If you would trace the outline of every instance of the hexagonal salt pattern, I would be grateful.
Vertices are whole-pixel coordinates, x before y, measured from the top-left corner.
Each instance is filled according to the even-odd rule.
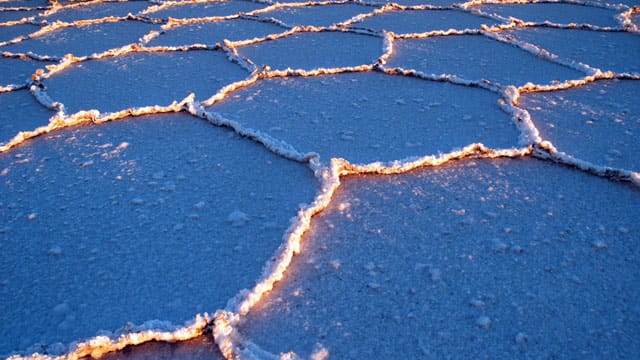
[[[223,52],[210,50],[187,52],[142,52],[77,63],[44,81],[49,95],[53,100],[63,103],[68,113],[73,113],[81,110],[94,109],[104,112],[123,110],[128,108],[157,105],[166,106],[175,101],[180,101],[191,93],[195,93],[198,99],[204,100],[216,93],[225,85],[248,77],[248,72],[238,65],[229,61]]]
[[[327,32],[307,32],[295,34],[285,37],[240,47],[238,51],[241,55],[249,59],[259,67],[268,66],[273,69],[283,70],[288,68],[310,70],[317,68],[351,67],[374,64],[382,54],[382,42],[380,38],[369,35],[335,31]],[[313,46],[314,52],[303,51],[308,46]],[[352,49],[359,49],[357,52]]]
[[[238,18],[224,21],[205,22],[201,22],[174,27],[165,31],[160,35],[150,40],[148,46],[185,46],[197,43],[213,46],[216,44],[223,44],[224,40],[237,41],[258,37],[265,37],[271,34],[283,32],[287,30],[271,23]]]
[[[394,53],[388,62],[388,66],[415,69],[428,74],[450,74],[455,75],[463,79],[476,81],[487,80],[505,85],[511,84],[522,85],[529,82],[537,84],[547,84],[557,81],[582,78],[584,74],[567,67],[546,61],[512,45],[500,42],[481,35],[457,35],[455,36],[440,36],[421,39],[397,39],[394,44]],[[518,66],[508,66],[516,62]]]
[[[517,147],[518,132],[509,115],[500,109],[498,103],[499,96],[487,90],[413,78],[375,73],[356,73],[302,78],[278,78],[261,80],[252,86],[244,88],[221,102],[213,105],[210,110],[246,126],[263,131],[274,137],[284,140],[302,152],[317,152],[326,160],[335,157],[341,157],[357,163],[397,160],[409,157],[449,151],[478,141],[495,148]]]
[[[638,347],[638,208],[637,85],[639,80],[636,0],[539,2],[532,0],[511,4],[433,0],[303,3],[295,1],[134,1],[0,0],[0,275],[0,355],[22,354],[30,358],[185,359],[280,358],[635,358]]]
[[[434,31],[446,31],[450,29],[480,29],[483,24],[490,26],[498,21],[484,17],[473,15],[469,13],[458,10],[447,10],[438,11],[428,10],[400,11],[390,11],[364,19],[351,25],[353,27],[392,31],[397,34],[403,34],[422,33]]]
[[[552,3],[543,3],[539,4],[495,4],[478,6],[477,8],[489,14],[496,14],[505,18],[513,17],[526,22],[549,22],[559,24],[586,24],[603,27],[616,27],[618,23],[615,18],[618,13],[615,10],[609,9],[585,6],[574,4]]]
[[[126,45],[140,43],[140,38],[153,29],[154,25],[138,21],[121,21],[96,24],[77,27],[65,27],[4,47],[5,51],[16,53],[24,53],[31,52],[37,54],[60,58],[67,54],[72,54],[79,57],[102,53],[110,49],[122,47]]]
[[[0,301],[2,329],[0,353],[29,349],[39,350],[36,344],[68,343],[118,329],[130,322],[136,324],[155,319],[180,324],[203,312],[212,312],[223,307],[241,289],[250,288],[282,240],[282,235],[301,204],[311,201],[317,189],[312,173],[303,165],[286,160],[247,140],[188,115],[155,115],[109,123],[101,126],[75,128],[48,135],[0,156],[0,241],[3,245],[0,264]]]
[[[177,2],[168,3],[164,7],[161,3],[156,7],[150,7],[144,14],[149,17],[166,19],[171,18],[177,18],[181,19],[188,18],[215,17],[222,17],[235,15],[241,12],[248,12],[268,6],[258,2],[246,1],[241,0],[239,1],[220,1],[183,3]]]
[[[519,104],[529,111],[543,138],[550,140],[560,150],[585,160],[601,165],[640,171],[640,106],[636,94],[640,93],[640,83],[636,81],[600,81],[577,88],[554,92],[543,92],[524,94]]]
[[[640,74],[640,64],[637,60],[640,56],[640,35],[626,32],[608,32],[583,29],[561,29],[538,27],[510,30],[505,32],[520,40],[528,42],[543,48],[561,57],[586,64],[604,71],[609,71]]]
[[[346,3],[344,4],[311,6],[305,7],[297,7],[278,9],[272,11],[261,13],[259,16],[265,19],[274,18],[290,26],[329,26],[346,21],[359,14],[365,14],[373,11],[377,7],[366,6],[355,3]]]
[[[45,14],[42,18],[52,23],[58,21],[71,22],[109,17],[125,17],[129,14],[137,14],[148,7],[149,3],[145,1],[130,1],[126,2],[107,2],[61,9],[50,14]]]
[[[640,277],[638,242],[640,191],[623,184],[617,184],[543,161],[529,160],[464,160],[395,176],[351,176],[344,179],[329,208],[315,218],[298,256],[291,265],[287,276],[248,316],[240,332],[263,349],[275,354],[292,351],[306,358],[321,354],[340,359],[373,358],[449,358],[546,358],[574,356],[632,358],[640,349],[635,337],[640,311],[637,300]]]

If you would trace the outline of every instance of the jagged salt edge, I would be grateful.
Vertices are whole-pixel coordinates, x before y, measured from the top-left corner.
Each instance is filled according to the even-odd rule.
[[[387,32],[385,31],[382,33],[383,37],[382,54],[377,61],[377,65],[384,66],[388,61],[393,54],[394,47],[395,35],[393,32]]]
[[[24,17],[18,20],[8,21],[4,22],[0,22],[0,27],[6,27],[18,25],[29,24],[33,24],[34,19],[35,21],[35,16],[30,16],[32,17]],[[1,13],[4,10],[0,10]]]
[[[485,5],[513,5],[546,4],[563,4],[587,6],[591,7],[609,9],[619,11],[626,9],[628,6],[621,4],[613,4],[595,1],[573,0],[473,0],[458,5],[463,8]]]
[[[122,110],[117,112],[101,113],[97,110],[80,111],[70,115],[64,115],[64,108],[61,104],[53,102],[45,93],[36,89],[34,92],[36,98],[44,104],[48,104],[50,108],[59,110],[57,114],[51,117],[48,124],[37,128],[31,131],[21,131],[8,142],[0,147],[0,154],[5,152],[18,145],[30,139],[61,129],[84,124],[94,123],[98,124],[123,119],[131,116],[136,117],[146,115],[164,113],[181,112],[185,108],[185,104],[192,102],[195,95],[191,94],[179,102],[174,101],[171,105],[165,106],[156,105]]]
[[[129,14],[118,17],[112,16],[108,16],[100,18],[80,20],[72,22],[67,22],[58,20],[52,23],[50,23],[31,33],[17,37],[9,41],[0,43],[0,46],[5,46],[11,44],[16,44],[28,40],[44,36],[56,31],[68,28],[80,28],[80,27],[97,25],[109,23],[114,23],[128,21],[134,21],[155,24],[161,22],[156,20],[144,18],[140,16]],[[32,17],[28,18],[24,18],[19,21],[26,20],[30,20],[24,23],[31,23],[36,17]],[[100,0],[97,2],[105,2]]]
[[[277,139],[261,131],[246,127],[236,121],[230,120],[215,112],[210,112],[206,110],[202,103],[194,101],[192,100],[185,103],[186,111],[192,115],[206,120],[210,123],[216,126],[229,128],[239,135],[248,138],[261,145],[273,153],[287,159],[303,163],[308,162],[310,158],[317,157],[317,153],[303,153],[297,150],[291,145],[282,140]]]
[[[47,7],[34,7],[36,8],[28,7],[9,7],[5,8],[0,8],[0,12],[8,11],[7,12],[13,11],[15,12],[22,11],[32,11],[45,10],[49,8]]]
[[[530,43],[510,37],[506,37],[499,33],[491,30],[483,30],[481,34],[495,41],[515,46],[535,56],[556,64],[564,66],[583,73],[587,75],[594,75],[601,71],[601,70],[571,59],[566,59],[554,54],[547,50]]]
[[[204,0],[185,0],[181,1],[150,1],[153,3],[158,4],[147,7],[146,9],[139,12],[140,15],[149,15],[165,10],[173,8],[177,8],[183,6],[196,5],[207,4],[224,3],[227,1],[215,0],[210,1]],[[222,20],[238,18],[243,12],[239,12],[234,14],[225,16],[217,16],[201,18],[202,19],[209,19],[218,18]],[[182,18],[178,19],[174,18],[168,18],[177,21],[189,21],[189,18]],[[250,1],[259,4],[271,4],[261,1],[252,0]],[[248,14],[261,9],[257,9],[246,13]]]
[[[49,78],[54,75],[66,69],[76,63],[85,61],[98,60],[117,57],[129,54],[140,53],[161,53],[184,52],[195,50],[223,51],[222,47],[203,44],[194,44],[186,46],[165,46],[147,47],[141,44],[132,43],[123,46],[119,48],[115,48],[107,50],[101,53],[95,53],[87,56],[77,57],[72,54],[65,55],[58,63],[45,66],[48,71],[40,73],[37,72],[34,76],[34,80],[38,81]]]
[[[7,85],[0,85],[0,93],[12,92],[18,90],[20,90],[28,88],[28,84],[21,84],[23,85],[15,84],[9,84]]]
[[[19,59],[24,60],[32,60],[45,62],[49,61],[53,62],[54,61],[60,61],[62,58],[54,56],[36,54],[32,52],[22,53],[15,53],[7,51],[2,52],[2,57]]]
[[[223,51],[227,54],[227,58],[232,62],[234,62],[252,74],[258,70],[257,65],[249,59],[240,55],[235,47],[231,46],[229,40],[223,38],[223,43],[221,46]]]
[[[98,124],[135,116],[161,113],[186,111],[191,114],[204,119],[217,126],[230,128],[240,135],[251,139],[277,155],[292,160],[305,163],[318,156],[314,153],[304,154],[296,150],[292,146],[259,131],[243,127],[239,123],[228,120],[214,113],[207,113],[199,103],[194,101],[195,94],[191,94],[179,103],[175,102],[168,107],[152,106],[125,110],[113,113],[100,114],[97,110],[84,111],[68,116],[60,113],[52,118],[48,126],[41,127],[31,132],[21,132],[13,139],[22,142],[34,137],[62,128],[88,123],[94,123]],[[150,341],[161,341],[170,342],[187,340],[201,335],[205,329],[214,320],[206,313],[203,315],[197,314],[192,324],[170,332],[151,329],[125,334],[116,339],[103,336],[99,336],[71,345],[72,349],[67,354],[58,357],[36,354],[26,357],[17,355],[10,358],[11,360],[24,359],[76,359],[86,356],[98,357],[106,353],[120,350],[127,346],[137,345]],[[15,140],[5,146],[0,147],[0,153],[18,145]]]
[[[395,11],[407,12],[414,11],[422,11],[426,10],[433,11],[449,11],[470,14],[478,17],[482,17],[493,20],[497,20],[495,17],[475,9],[457,8],[459,7],[451,6],[447,7],[431,5],[426,4],[414,6],[405,6],[394,3],[389,3],[384,6],[369,13],[357,15],[350,19],[338,25],[343,26],[351,26],[372,17]],[[503,18],[498,20],[498,21],[502,21]]]
[[[444,74],[438,75],[425,73],[411,69],[398,68],[391,68],[381,65],[379,70],[389,75],[399,75],[418,78],[423,80],[441,82],[446,82],[455,85],[459,85],[484,89],[495,93],[499,96],[498,103],[501,109],[510,116],[520,133],[519,138],[519,145],[525,147],[529,147],[537,142],[541,141],[538,131],[531,119],[530,114],[525,110],[516,106],[520,94],[519,89],[512,86],[502,87],[487,81],[474,81],[462,79],[450,74]]]
[[[499,105],[503,110],[511,115],[513,120],[520,132],[520,144],[523,146],[529,146],[540,143],[542,139],[537,128],[534,123],[529,112],[525,109],[518,107],[517,105],[520,94],[519,89],[512,86],[508,86],[502,91],[503,99],[499,99]]]
[[[128,346],[133,346],[152,341],[172,342],[189,340],[201,335],[204,331],[212,322],[212,318],[209,314],[205,313],[203,315],[197,314],[194,319],[189,321],[182,327],[177,327],[172,331],[166,331],[155,329],[145,329],[145,325],[138,327],[137,332],[126,333],[114,338],[106,336],[97,336],[87,340],[70,344],[71,350],[65,354],[60,356],[53,356],[36,353],[27,356],[17,355],[10,356],[7,360],[75,360],[89,356],[93,358],[98,358],[107,353],[121,350]]]
[[[269,41],[271,41],[292,36],[299,34],[328,32],[331,33],[348,33],[364,35],[376,37],[382,37],[378,32],[373,32],[370,30],[343,28],[335,25],[327,27],[307,26],[295,26],[288,30],[281,33],[275,33],[264,36],[246,40],[232,41],[227,42],[229,47],[243,47]]]
[[[272,290],[275,283],[283,279],[284,275],[295,255],[299,254],[303,235],[311,227],[311,219],[329,206],[335,192],[340,185],[341,176],[360,174],[381,174],[385,175],[405,173],[425,166],[438,166],[450,161],[470,157],[489,158],[508,157],[512,158],[526,156],[531,153],[532,148],[493,150],[479,143],[475,143],[449,153],[437,156],[432,155],[385,163],[377,162],[359,165],[340,158],[332,158],[329,168],[323,166],[316,157],[310,158],[309,164],[321,185],[321,189],[312,204],[305,208],[301,209],[284,236],[284,242],[279,248],[276,256],[267,262],[263,275],[251,291],[243,290],[230,301],[226,309],[216,312],[213,331],[214,338],[224,356],[228,358],[253,359],[278,357],[263,350],[257,345],[242,337],[238,329],[243,319],[260,300],[264,294]],[[294,353],[281,354],[282,357],[295,358]]]
[[[633,22],[632,17],[636,15],[640,14],[640,6],[634,7],[624,12],[619,13],[616,17],[616,19],[619,23],[622,28],[628,31],[635,32],[639,32],[640,30],[637,25]]]
[[[542,141],[534,146],[533,156],[537,158],[548,160],[571,167],[575,168],[584,172],[605,178],[621,181],[627,181],[640,188],[640,173],[620,168],[615,168],[594,164],[588,161],[579,159],[561,151],[558,151],[550,141]]]

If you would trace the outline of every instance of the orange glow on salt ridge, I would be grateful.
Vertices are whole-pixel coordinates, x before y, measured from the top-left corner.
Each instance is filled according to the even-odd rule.
[[[218,126],[228,127],[240,135],[258,143],[279,156],[305,164],[313,171],[322,186],[313,202],[299,211],[283,236],[283,242],[252,289],[240,291],[226,309],[219,310],[213,315],[196,315],[192,325],[169,332],[147,330],[123,335],[116,339],[101,336],[79,343],[67,354],[58,358],[75,359],[85,356],[98,357],[106,353],[151,341],[182,341],[202,335],[205,328],[212,326],[214,339],[226,359],[262,353],[260,349],[239,333],[238,326],[249,313],[285,274],[295,255],[300,252],[301,244],[314,216],[329,206],[343,176],[362,174],[376,174],[385,175],[406,173],[422,167],[440,166],[452,161],[467,158],[514,158],[531,156],[571,166],[595,175],[629,182],[640,187],[640,174],[628,170],[607,168],[580,160],[557,150],[551,142],[542,139],[528,112],[517,105],[521,93],[559,91],[606,79],[640,79],[640,74],[620,74],[593,68],[587,65],[563,60],[541,48],[500,35],[503,30],[538,26],[542,24],[510,18],[507,23],[476,29],[452,29],[413,34],[368,31],[348,28],[365,19],[392,11],[454,9],[427,5],[412,7],[388,4],[329,27],[299,26],[263,37],[237,41],[227,41],[215,47],[198,44],[180,47],[146,47],[141,44],[131,44],[90,56],[78,57],[70,54],[34,74],[31,85],[12,84],[0,86],[0,93],[29,88],[36,99],[44,106],[59,111],[49,121],[48,125],[19,133],[0,148],[1,154],[35,137],[73,126],[95,125],[127,118],[162,113],[185,112]],[[427,81],[442,81],[459,85],[477,87],[500,94],[500,107],[511,116],[520,133],[519,149],[490,149],[479,143],[470,144],[460,149],[436,156],[432,155],[386,163],[353,164],[344,159],[333,158],[327,168],[315,153],[303,153],[290,146],[259,131],[250,129],[205,109],[237,91],[269,78],[308,77],[377,70],[390,76],[414,77]],[[208,99],[198,102],[193,94],[171,104],[126,109],[103,114],[96,110],[80,111],[74,114],[65,114],[64,105],[50,98],[39,83],[77,63],[141,52],[156,53],[194,50],[224,51],[230,60],[239,64],[247,70],[247,79],[224,86]],[[399,39],[413,39],[466,34],[480,35],[515,46],[548,61],[571,67],[585,74],[584,78],[547,85],[529,83],[520,87],[495,85],[487,81],[461,79],[452,74],[427,74],[411,69],[384,67],[394,53],[394,40]],[[239,55],[237,48],[310,32],[340,32],[363,33],[381,38],[383,43],[380,56],[375,63],[343,68],[291,69],[259,69],[252,61]],[[348,3],[344,1],[325,1],[320,3],[277,3],[245,14],[189,19],[169,19],[160,27],[163,32],[185,24],[224,21],[264,14],[279,9]],[[617,10],[621,29],[597,27],[586,24],[564,24],[543,23],[547,27],[570,28],[582,27],[595,31],[639,31],[630,18],[640,13],[640,8],[578,1],[568,1],[572,3]],[[122,17],[110,17],[72,22],[54,22],[33,33],[1,44],[15,43],[44,35],[63,28],[129,20],[152,21],[133,15]],[[544,1],[488,1],[474,0],[460,5],[457,10],[489,17],[474,7],[486,4],[533,4]],[[152,5],[139,14],[147,16],[164,9],[208,2],[204,1],[178,1]],[[49,8],[36,8],[50,15],[64,9],[86,7],[105,1],[97,0],[61,6],[54,0]],[[7,54],[3,56],[26,56],[35,60],[51,60],[49,56],[34,54]],[[142,41],[147,43],[162,33],[154,30],[143,36]],[[30,23],[31,17],[1,24],[7,26]],[[34,354],[33,358],[51,358]],[[15,8],[15,10],[34,10],[30,8]]]

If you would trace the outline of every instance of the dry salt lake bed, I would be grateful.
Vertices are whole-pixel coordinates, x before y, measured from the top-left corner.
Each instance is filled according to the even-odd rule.
[[[640,352],[640,6],[636,0],[609,3],[600,1],[475,1],[435,0],[290,2],[250,1],[142,1],[0,0],[0,356],[15,359],[224,359],[500,358],[519,359],[634,359]]]

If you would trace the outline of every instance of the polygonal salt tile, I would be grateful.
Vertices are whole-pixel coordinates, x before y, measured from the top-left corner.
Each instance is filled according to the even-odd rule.
[[[343,22],[359,14],[368,13],[374,10],[374,7],[357,4],[337,4],[333,5],[323,5],[299,7],[283,8],[258,15],[263,18],[274,18],[281,21],[290,26],[311,26],[326,27]]]
[[[266,7],[267,5],[251,1],[216,1],[212,2],[192,3],[179,4],[178,2],[176,5],[149,12],[145,15],[152,18],[161,18],[166,19],[171,18],[178,19],[228,16],[237,14],[250,12],[254,10]],[[154,8],[148,8],[151,10]]]
[[[50,117],[54,115],[54,111],[50,110],[39,104],[28,90],[19,90],[5,93],[0,93],[0,121],[0,146],[5,144],[21,131],[33,130],[38,127],[47,125]]]
[[[546,21],[559,24],[567,24],[571,23],[580,24],[587,24],[604,27],[618,27],[619,23],[615,19],[617,12],[613,10],[595,7],[580,5],[556,3],[541,3],[537,4],[500,4],[482,5],[475,8],[490,14],[496,14],[506,18],[513,17],[528,22],[535,22],[542,23]]]
[[[543,48],[558,56],[580,62],[605,71],[640,73],[640,45],[640,35],[626,32],[613,32],[595,31],[583,29],[561,29],[538,27],[530,28],[509,30],[504,33],[513,35],[517,39],[528,42]]]
[[[3,11],[0,7],[0,23],[16,21],[26,18],[36,17],[41,11],[35,10],[31,10],[11,11],[5,10]]]
[[[40,55],[62,57],[67,54],[72,54],[77,57],[87,56],[104,52],[110,49],[117,48],[134,43],[139,43],[141,37],[158,26],[140,21],[119,21],[75,27],[67,27],[54,30],[43,35],[1,48],[7,51],[18,53],[26,53],[30,52]]]
[[[274,69],[284,69],[289,68],[311,70],[317,68],[328,68],[358,66],[374,64],[382,54],[382,39],[374,36],[336,31],[327,31],[323,32],[309,32],[297,33],[286,37],[248,45],[238,48],[240,55],[248,58],[260,67],[266,65]]]
[[[174,101],[180,101],[193,92],[202,100],[209,98],[227,84],[244,79],[248,76],[246,70],[228,60],[226,54],[221,51],[198,50],[185,52],[144,52],[77,63],[44,81],[49,95],[55,101],[63,103],[68,113],[73,113],[82,110],[97,109],[102,112],[109,112],[123,110],[128,108],[155,105],[167,106]]]
[[[260,21],[239,18],[239,19],[200,23],[187,24],[172,28],[163,33],[149,42],[148,46],[178,46],[196,44],[214,45],[218,43],[222,44],[224,40],[237,41],[263,37],[276,33],[281,33],[288,30],[274,24]]]
[[[236,136],[230,131],[215,127],[200,119],[180,114],[129,119],[97,126],[63,130],[34,140],[0,156],[0,239],[3,249],[0,255],[0,327],[0,354],[25,350],[36,344],[66,343],[117,330],[129,322],[137,324],[156,319],[182,325],[199,313],[216,311],[243,288],[250,288],[261,274],[263,266],[281,244],[283,234],[300,205],[313,199],[317,186],[312,173],[305,165],[285,160],[253,142]]]
[[[578,355],[589,358],[633,358],[640,348],[635,336],[640,315],[638,303],[640,276],[639,222],[640,196],[638,189],[551,163],[529,158],[522,160],[464,160],[393,176],[351,176],[344,178],[328,209],[316,215],[302,243],[300,255],[294,258],[282,281],[251,310],[239,331],[244,337],[273,354],[293,351],[307,359],[311,353],[328,353],[331,358],[563,358]]]
[[[640,93],[640,81],[600,81],[580,87],[561,91],[522,94],[519,104],[529,111],[543,139],[551,141],[558,149],[576,157],[597,164],[640,171],[640,104],[636,95]]]
[[[209,109],[246,126],[263,131],[294,146],[299,152],[318,152],[326,162],[333,157],[342,157],[354,162],[363,163],[401,159],[412,156],[420,156],[445,152],[477,142],[496,148],[510,148],[518,145],[518,133],[509,115],[499,108],[497,94],[481,89],[372,72],[313,77],[275,78],[260,81],[254,85],[229,94],[225,100],[214,105]]]
[[[576,70],[544,60],[512,45],[500,42],[481,35],[454,35],[452,36],[439,36],[422,39],[399,39],[395,41],[393,54],[388,62],[387,66],[418,70],[428,74],[452,74],[464,79],[478,81],[485,79],[505,85],[523,85],[528,82],[539,84],[544,84],[571,79],[583,78],[584,74]]]
[[[373,29],[378,31],[385,30],[398,34],[421,33],[440,30],[445,31],[451,29],[456,29],[460,30],[469,29],[479,29],[482,24],[492,25],[498,21],[456,10],[411,10],[401,11],[397,11],[391,11],[368,18],[360,22],[354,23],[352,27]]]
[[[52,62],[44,61],[38,61],[25,58],[21,58],[4,56],[0,56],[0,86],[6,86],[11,84],[18,85],[24,85],[27,81],[31,81],[33,75],[38,68],[43,68],[47,65],[53,64]]]
[[[40,27],[32,24],[18,24],[20,25],[4,26],[0,27],[0,43],[7,42],[13,40],[17,38],[25,37],[30,34],[40,29]],[[0,48],[1,51],[6,51],[6,48]]]
[[[120,351],[106,354],[99,358],[102,360],[147,360],[151,359],[162,360],[170,360],[174,359],[187,360],[223,360],[224,358],[220,352],[211,335],[204,335],[191,340],[172,343],[164,342],[151,342],[136,346],[128,347]],[[90,358],[85,359],[90,360]]]
[[[74,7],[64,8],[57,11],[48,16],[44,16],[41,18],[51,23],[56,21],[71,22],[82,20],[97,19],[108,17],[126,17],[129,13],[134,15],[145,9],[150,5],[149,2],[143,1],[130,1],[126,2],[105,2],[95,3],[88,5]]]

